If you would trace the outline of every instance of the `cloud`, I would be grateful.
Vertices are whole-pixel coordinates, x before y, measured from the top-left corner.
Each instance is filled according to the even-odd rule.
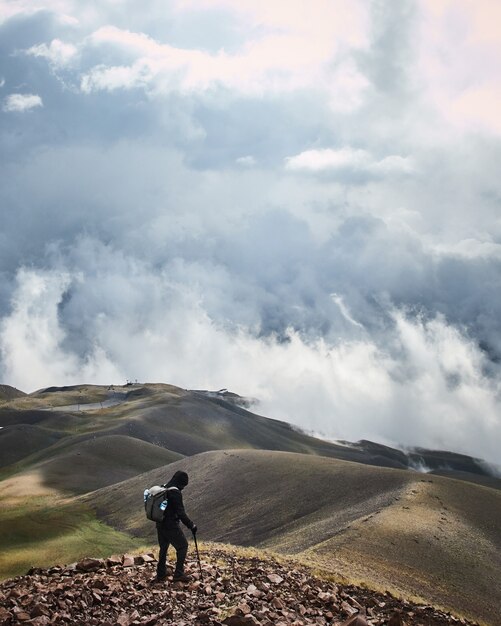
[[[465,130],[501,133],[501,124],[497,110],[501,89],[501,73],[499,61],[501,57],[501,41],[494,26],[501,17],[500,6],[484,0],[477,2],[467,0],[435,2],[427,0],[421,4],[421,35],[418,50],[418,70],[421,77],[421,85],[430,101],[441,114],[445,122]]]
[[[186,387],[219,388],[224,383],[244,394],[261,397],[263,411],[304,426],[304,413],[309,414],[309,427],[328,436],[347,439],[376,438],[391,443],[449,448],[473,454],[480,449],[488,460],[499,462],[497,444],[501,431],[498,416],[497,385],[481,374],[484,357],[473,342],[448,324],[441,316],[426,321],[392,308],[392,341],[381,347],[368,337],[331,345],[320,339],[309,341],[290,328],[284,341],[272,335],[263,341],[244,328],[229,329],[209,317],[197,297],[186,284],[176,283],[167,272],[160,277],[150,272],[147,267],[125,261],[130,274],[128,282],[116,271],[120,266],[118,258],[115,270],[101,277],[70,275],[54,271],[19,270],[12,311],[3,321],[0,335],[7,378],[18,387],[30,390],[30,381],[36,379],[40,385],[86,382],[121,383],[128,377],[151,381],[164,380]],[[85,356],[77,354],[66,342],[68,330],[60,325],[71,308],[81,308],[84,316],[94,310],[100,300],[100,312],[84,320],[93,339]],[[143,292],[149,292],[149,308],[140,315]],[[29,357],[30,371],[24,365]]]
[[[313,149],[304,151],[294,156],[286,157],[285,162],[286,169],[293,171],[321,172],[334,171],[351,171],[379,175],[404,174],[413,172],[414,168],[411,158],[398,155],[391,155],[377,160],[366,150],[347,147],[338,150],[328,149]]]
[[[492,442],[499,438],[499,378],[501,358],[501,228],[499,217],[501,143],[490,110],[496,82],[496,40],[484,10],[469,2],[415,3],[324,1],[313,8],[300,0],[288,4],[221,0],[166,2],[151,0],[148,12],[129,0],[102,4],[58,0],[54,3],[8,3],[17,14],[0,24],[0,73],[11,91],[44,96],[36,115],[0,115],[2,230],[0,234],[1,369],[4,380],[27,390],[51,384],[86,381],[163,380],[187,387],[227,387],[262,399],[261,412],[331,436],[454,449],[500,461]]]
[[[55,14],[59,22],[64,25],[75,25],[79,21],[71,14],[76,9],[75,3],[71,0],[11,0],[9,1],[4,1],[0,3],[0,24],[13,18],[30,16],[44,12],[51,12]]]
[[[140,88],[147,89],[150,94],[164,94],[172,91],[191,92],[201,92],[220,87],[250,95],[258,95],[267,92],[286,92],[310,87],[320,80],[333,82],[329,90],[339,100],[349,101],[353,107],[366,85],[366,81],[359,74],[340,42],[349,37],[338,32],[338,39],[328,38],[321,40],[310,31],[297,33],[295,29],[278,32],[271,31],[259,37],[246,40],[239,51],[229,55],[223,48],[215,54],[199,50],[182,48],[159,42],[143,33],[137,33],[111,26],[105,26],[92,33],[88,39],[88,44],[95,47],[110,46],[133,60],[126,64],[98,64],[82,76],[81,83],[82,92],[89,93],[93,91]],[[339,65],[331,72],[325,64],[340,55]]]
[[[251,167],[255,165],[256,164],[256,160],[252,155],[248,155],[246,156],[239,157],[236,159],[236,163],[241,166],[247,167]]]
[[[3,320],[0,326],[0,343],[3,363],[6,371],[22,385],[29,385],[29,378],[22,371],[28,359],[34,377],[42,386],[50,386],[53,380],[75,380],[81,376],[94,380],[98,377],[119,375],[114,365],[106,361],[106,357],[99,347],[84,359],[60,349],[65,335],[59,324],[57,308],[61,298],[70,283],[71,277],[66,273],[35,272],[23,269],[18,272],[17,281],[18,287],[12,302],[13,309],[11,315]]]
[[[357,327],[363,329],[363,325],[356,321],[352,316],[345,304],[342,296],[334,293],[331,296],[333,300],[339,308],[340,311],[344,318],[352,324]]]
[[[66,66],[72,61],[78,52],[76,46],[64,42],[58,39],[53,39],[48,46],[46,43],[33,46],[26,50],[26,54],[36,57],[40,57],[48,59],[54,66]]]
[[[40,96],[35,94],[21,94],[17,93],[15,94],[11,94],[4,99],[4,103],[2,108],[4,112],[22,112],[31,110],[31,109],[44,106]]]

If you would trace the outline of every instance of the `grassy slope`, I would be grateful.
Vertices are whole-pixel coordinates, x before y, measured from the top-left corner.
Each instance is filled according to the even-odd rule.
[[[25,393],[15,388],[8,385],[0,384],[0,402],[6,402],[18,398],[20,398],[27,395]]]
[[[75,443],[65,448],[61,454],[38,465],[43,474],[45,484],[65,492],[76,494],[85,493],[126,479],[159,466],[163,466],[181,459],[181,455],[149,443],[125,436],[115,435],[106,435]]]
[[[38,392],[5,404],[0,409],[0,426],[24,423],[36,424],[49,429],[64,430],[70,434],[76,434],[88,432],[129,435],[186,455],[196,454],[207,450],[242,447],[274,449],[326,455],[380,464],[379,452],[366,452],[325,442],[297,431],[288,424],[256,415],[220,398],[209,398],[202,394],[187,391],[168,385],[151,384],[131,387],[125,403],[107,409],[84,412],[59,413],[39,410],[53,406],[62,406],[74,404],[78,401],[83,404],[105,399],[110,392],[106,387],[80,386],[49,392]],[[397,457],[384,459],[384,463],[401,466]]]
[[[153,527],[135,503],[144,486],[164,481],[175,469],[182,468],[189,472],[191,481],[186,491],[187,511],[201,525],[201,538],[267,548],[301,556],[354,580],[405,595],[418,597],[492,623],[501,603],[498,574],[501,569],[501,493],[491,489],[440,477],[429,478],[413,472],[372,467],[319,457],[285,453],[240,450],[208,453],[185,459],[165,469],[158,469],[110,488],[106,488],[83,498],[107,521],[118,528],[146,538],[153,538]]]
[[[0,579],[25,573],[32,566],[47,566],[57,563],[71,563],[87,555],[98,556],[107,556],[115,552],[120,552],[140,547],[141,542],[115,530],[97,520],[92,510],[79,503],[63,503],[56,499],[49,499],[45,496],[36,498],[27,498],[7,507],[0,502]]]
[[[99,385],[77,385],[68,387],[54,388],[48,388],[52,390],[40,390],[25,396],[11,404],[19,408],[38,408],[42,407],[49,408],[52,406],[61,406],[75,404],[82,402],[92,403],[106,400],[110,394],[108,387]]]
[[[70,563],[86,555],[108,555],[112,553],[140,547],[140,542],[134,540],[129,536],[119,532],[99,521],[92,510],[84,504],[73,499],[62,498],[59,494],[43,485],[39,472],[33,471],[29,473],[24,473],[0,482],[0,578],[9,577],[24,573],[33,565],[40,566],[58,563]]]
[[[23,459],[32,454],[50,446],[57,442],[64,434],[60,432],[29,424],[16,424],[2,429],[0,440],[0,467],[11,465]]]

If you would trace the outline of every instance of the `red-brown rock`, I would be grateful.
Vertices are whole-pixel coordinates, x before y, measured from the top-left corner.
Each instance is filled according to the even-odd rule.
[[[253,616],[249,615],[241,616],[243,615],[233,615],[224,619],[222,623],[228,626],[254,626],[259,623]]]
[[[26,623],[32,626],[83,624],[90,626],[216,626],[325,626],[332,625],[340,626],[404,626],[404,616],[408,625],[458,626],[459,620],[430,606],[417,605],[363,588],[333,583],[313,575],[311,571],[299,564],[286,566],[275,561],[243,556],[234,556],[216,547],[210,547],[209,557],[202,554],[203,583],[197,579],[187,585],[173,584],[170,578],[158,585],[151,584],[155,569],[153,562],[142,557],[142,565],[134,564],[134,557],[130,555],[114,559],[122,566],[104,569],[99,559],[83,559],[79,569],[69,573],[68,568],[54,567],[8,581],[0,582],[0,626],[13,626]],[[197,573],[198,564],[192,560],[187,562],[187,570],[192,575]],[[473,626],[472,622],[461,621],[462,626]],[[367,606],[368,618],[363,614]]]
[[[156,560],[153,554],[149,553],[147,554],[142,554],[141,556],[143,560],[144,563],[151,563],[156,561]]]
[[[349,618],[349,619],[342,623],[342,626],[368,626],[367,620],[363,616],[359,615],[353,615],[353,616]]]
[[[388,626],[405,626],[405,623],[400,612],[397,611],[393,613],[388,622]]]
[[[84,572],[91,572],[96,571],[102,567],[103,567],[104,563],[101,559],[88,558],[84,558],[76,564],[76,570]]]
[[[275,573],[272,573],[267,575],[267,578],[271,583],[279,585],[284,579],[279,575]]]

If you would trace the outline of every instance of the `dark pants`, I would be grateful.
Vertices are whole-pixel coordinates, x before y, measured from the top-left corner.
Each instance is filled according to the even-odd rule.
[[[169,545],[171,545],[175,548],[177,557],[174,575],[180,575],[184,573],[184,565],[188,549],[188,543],[184,534],[179,526],[171,527],[166,527],[157,523],[157,529],[158,541],[160,549],[157,567],[157,577],[162,579],[166,574],[166,562]]]

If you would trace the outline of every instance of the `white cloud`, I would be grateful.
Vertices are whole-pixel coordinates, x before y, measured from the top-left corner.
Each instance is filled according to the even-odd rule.
[[[39,272],[21,269],[17,277],[18,287],[12,303],[12,314],[0,322],[0,350],[6,371],[19,386],[30,389],[35,379],[39,388],[52,385],[56,379],[63,384],[70,381],[74,382],[81,377],[86,380],[108,379],[115,376],[120,377],[115,367],[107,361],[106,356],[97,345],[92,354],[84,359],[63,350],[61,346],[65,338],[65,333],[60,327],[57,308],[63,295],[75,278],[64,272]],[[24,367],[29,362],[29,368]]]
[[[361,324],[353,318],[351,313],[346,305],[342,296],[338,294],[334,293],[331,296],[334,302],[335,302],[344,318],[353,325],[361,329],[364,329],[363,325]]]
[[[252,28],[260,27],[301,36],[310,42],[311,48],[316,48],[315,55],[331,50],[333,45],[342,45],[346,43],[359,47],[367,46],[369,23],[367,5],[360,0],[317,0],[314,8],[306,0],[289,0],[285,9],[281,3],[264,0],[241,0],[237,3],[232,0],[176,0],[177,12],[196,11],[203,9],[224,9],[241,17],[243,23]]]
[[[331,95],[333,107],[342,108],[348,103],[353,107],[361,102],[361,95],[366,88],[367,82],[350,59],[351,50],[345,50],[341,44],[342,38],[326,38],[322,41],[312,32],[300,34],[286,30],[273,31],[259,37],[246,39],[237,53],[229,54],[222,48],[216,55],[197,49],[182,48],[159,42],[143,33],[137,33],[111,26],[98,28],[87,40],[88,45],[99,48],[104,45],[113,46],[134,61],[119,65],[99,64],[84,74],[81,81],[82,91],[112,90],[142,87],[153,93],[163,94],[178,90],[185,93],[205,91],[220,86],[247,95],[257,95],[286,92],[322,85],[323,89]],[[340,58],[337,66],[332,70],[332,66],[339,53]]]
[[[316,149],[308,150],[294,156],[286,157],[286,169],[293,170],[301,170],[318,171],[332,169],[352,168],[356,169],[363,168],[370,164],[371,158],[367,151],[359,149],[345,148],[339,150],[327,149]]]
[[[167,274],[153,275],[144,267],[133,266],[122,267],[123,272],[131,271],[128,281],[114,273],[106,277],[107,287],[95,293],[103,311],[90,320],[93,347],[84,358],[65,345],[66,337],[57,312],[64,295],[77,306],[93,306],[88,297],[96,284],[84,286],[89,277],[72,276],[56,271],[20,270],[11,313],[1,322],[0,339],[6,381],[30,392],[34,380],[38,386],[87,382],[105,384],[122,382],[127,376],[147,381],[162,380],[190,388],[219,388],[224,386],[262,400],[260,412],[321,432],[333,438],[350,439],[368,438],[391,443],[445,448],[485,457],[488,461],[500,463],[498,442],[501,436],[499,384],[482,375],[485,358],[473,342],[439,316],[427,321],[392,309],[394,328],[383,349],[368,336],[363,339],[330,343],[320,339],[308,341],[289,329],[286,342],[259,338],[243,326],[231,331],[212,320],[188,285],[176,284]],[[149,293],[147,317],[138,316],[142,292]],[[110,314],[109,305],[117,295],[119,301],[114,304],[117,314]]]
[[[66,66],[74,59],[78,52],[77,48],[74,45],[66,43],[58,39],[53,39],[48,46],[46,43],[33,46],[26,50],[26,53],[31,56],[47,58],[54,66]]]
[[[228,387],[263,399],[263,412],[330,435],[445,447],[499,459],[491,444],[500,434],[496,417],[501,348],[499,177],[500,148],[493,94],[497,94],[498,56],[497,11],[481,0],[427,0],[401,3],[334,0],[275,2],[260,0],[151,0],[146,11],[134,2],[82,3],[75,0],[11,0],[9,10],[22,12],[5,27],[5,76],[11,91],[34,91],[51,101],[50,115],[25,117],[10,115],[0,185],[0,205],[5,208],[0,235],[0,303],[3,376],[27,390],[44,384],[148,378],[194,387]],[[41,71],[33,56],[44,58],[52,69],[65,69],[56,81],[53,71]],[[92,243],[81,243],[81,232],[93,233]],[[19,55],[19,41],[31,52]]]
[[[474,259],[496,259],[501,260],[501,244],[491,241],[486,240],[482,241],[474,238],[467,238],[448,245],[443,244],[434,246],[435,251],[440,254],[452,257],[456,257],[473,260]]]
[[[285,159],[285,165],[286,169],[294,171],[325,172],[325,171],[348,170],[384,175],[398,173],[411,173],[414,169],[412,161],[409,157],[404,157],[397,155],[390,155],[380,160],[376,159],[366,150],[347,147],[338,150],[328,149],[311,149]]]
[[[126,66],[120,66],[108,67],[101,65],[94,67],[92,71],[82,77],[81,84],[81,90],[85,93],[89,93],[102,90],[111,91],[118,89],[129,89],[148,85],[154,76],[148,65],[149,64],[135,63],[132,67]]]
[[[29,16],[42,11],[51,11],[55,13],[62,24],[72,24],[79,23],[77,19],[70,14],[77,9],[77,3],[73,0],[2,0],[0,3],[0,23],[15,16]]]
[[[11,94],[4,99],[3,108],[2,106],[4,112],[24,112],[38,107],[42,107],[43,103],[41,98],[39,95],[31,94]]]
[[[415,170],[415,166],[412,158],[408,157],[403,157],[399,155],[391,155],[386,157],[385,157],[379,161],[375,161],[368,167],[372,172],[379,173],[383,175],[396,173],[407,174],[413,173]]]
[[[498,25],[501,20],[501,4],[489,0],[424,0],[421,4],[421,21],[419,31],[417,74],[421,89],[429,102],[443,115],[443,121],[465,130],[501,133],[501,118],[499,114],[499,103],[501,96],[501,42]]]
[[[251,155],[246,155],[248,156],[243,156],[236,159],[236,163],[239,165],[246,167],[251,167],[255,165],[256,163],[256,159]]]

